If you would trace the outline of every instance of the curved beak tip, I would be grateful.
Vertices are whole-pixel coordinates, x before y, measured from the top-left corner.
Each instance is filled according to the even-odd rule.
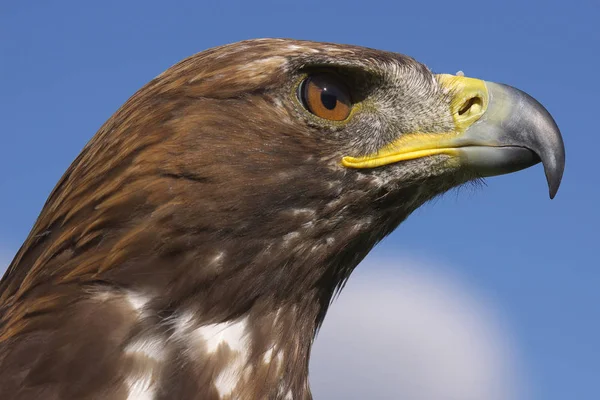
[[[539,132],[540,146],[536,149],[544,167],[546,177],[548,185],[550,199],[553,199],[556,195],[562,180],[565,166],[565,148],[561,133],[555,122],[548,112],[544,108],[546,124],[541,124]]]
[[[550,199],[553,199],[555,197],[560,186],[564,170],[565,163],[564,156],[564,149],[562,155],[562,160],[556,160],[556,162],[551,165],[544,165],[545,173],[548,185]]]
[[[555,197],[561,182],[565,166],[565,148],[561,133],[555,121],[548,111],[536,100],[526,93],[518,89],[505,85],[486,82],[490,91],[491,102],[489,112],[494,112],[493,106],[500,110],[499,114],[502,118],[492,118],[500,128],[496,137],[504,145],[522,146],[534,152],[542,163],[544,168],[549,190],[549,195],[551,199]]]

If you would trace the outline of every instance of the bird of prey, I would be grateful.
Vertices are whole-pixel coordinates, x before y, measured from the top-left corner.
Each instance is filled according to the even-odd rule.
[[[28,236],[0,282],[0,399],[311,399],[308,375],[310,348],[333,297],[367,253],[423,203],[461,184],[543,163],[552,198],[556,194],[564,167],[564,147],[560,133],[550,114],[532,97],[512,87],[466,77],[434,73],[409,56],[354,46],[281,39],[249,40],[211,49],[177,63],[134,94],[98,131],[55,186]]]

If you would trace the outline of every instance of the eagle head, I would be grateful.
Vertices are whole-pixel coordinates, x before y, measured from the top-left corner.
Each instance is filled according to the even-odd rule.
[[[489,176],[512,172],[543,162],[552,198],[558,189],[564,166],[564,148],[559,130],[548,112],[530,96],[512,87],[460,76],[434,74],[426,67],[408,56],[359,47],[302,41],[269,39],[245,41],[204,51],[178,63],[141,88],[99,130],[56,185],[28,237],[0,283],[0,393],[12,393],[17,399],[102,397],[107,398],[310,398],[307,376],[310,347],[333,296],[372,247],[425,202],[454,187]]]

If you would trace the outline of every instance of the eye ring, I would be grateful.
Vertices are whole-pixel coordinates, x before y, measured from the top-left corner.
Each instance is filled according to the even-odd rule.
[[[348,118],[352,109],[352,103],[349,90],[346,85],[334,76],[330,74],[315,74],[308,77],[302,81],[298,88],[298,97],[305,108],[314,115],[320,118],[332,121],[342,121]]]

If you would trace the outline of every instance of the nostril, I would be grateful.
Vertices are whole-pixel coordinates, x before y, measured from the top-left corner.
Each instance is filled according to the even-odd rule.
[[[457,115],[463,115],[469,113],[475,113],[480,111],[483,105],[483,101],[481,97],[477,96],[476,96],[469,98],[459,110]]]

